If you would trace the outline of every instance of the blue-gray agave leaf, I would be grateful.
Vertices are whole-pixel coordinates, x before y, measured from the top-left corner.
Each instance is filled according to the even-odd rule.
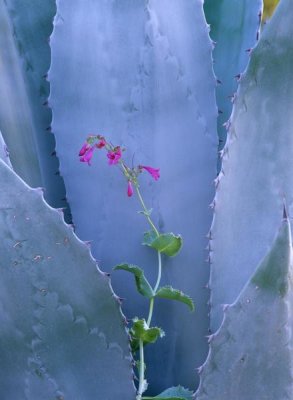
[[[214,70],[218,80],[218,85],[216,91],[217,104],[219,109],[218,126],[219,142],[219,149],[222,150],[226,141],[226,127],[222,125],[228,122],[232,109],[232,100],[237,88],[237,80],[239,80],[248,63],[250,51],[255,45],[259,35],[259,29],[261,18],[262,4],[263,0],[204,0],[204,7],[206,18],[211,27],[210,37],[215,41],[215,47],[213,52],[214,64]]]
[[[12,167],[11,164],[9,156],[9,152],[8,147],[7,147],[0,130],[0,159],[4,161],[9,167]]]
[[[222,319],[221,304],[228,304],[233,302],[253,272],[252,268],[259,263],[266,253],[279,224],[279,216],[282,211],[284,196],[288,205],[289,213],[292,213],[293,197],[293,135],[293,116],[289,111],[293,104],[293,44],[292,40],[293,30],[293,12],[292,3],[288,0],[282,0],[274,15],[263,31],[259,42],[252,54],[248,69],[241,81],[233,111],[229,133],[229,139],[224,151],[223,169],[217,181],[218,187],[215,199],[215,214],[211,234],[211,303],[212,307],[211,322],[213,332],[219,327]]]
[[[77,239],[69,226],[65,225],[61,214],[56,210],[52,209],[44,202],[41,191],[29,187],[0,159],[0,180],[1,184],[0,201],[0,334],[0,398],[15,400],[90,399],[100,399],[111,400],[116,399],[131,400],[135,398],[128,341],[122,315],[116,297],[110,287],[107,276],[100,272],[86,245]]]
[[[143,267],[147,278],[153,285],[156,279],[157,261],[156,251],[140,245],[143,232],[149,228],[144,217],[135,212],[141,208],[136,197],[127,198],[127,182],[114,166],[108,166],[105,152],[96,150],[91,167],[78,162],[78,151],[89,133],[102,133],[115,144],[126,145],[126,162],[160,168],[161,178],[157,183],[146,173],[142,176],[141,189],[148,208],[154,208],[152,216],[161,231],[182,234],[184,245],[179,255],[171,259],[164,259],[163,285],[170,284],[193,298],[198,310],[192,315],[181,303],[156,301],[153,323],[164,329],[167,335],[146,354],[148,368],[147,377],[155,394],[174,384],[194,385],[194,367],[206,358],[207,351],[206,336],[208,327],[207,291],[203,288],[208,280],[208,266],[205,262],[206,235],[212,218],[208,207],[213,195],[212,180],[216,173],[217,145],[216,128],[215,81],[212,70],[211,53],[212,47],[200,0],[148,1],[144,0],[110,1],[78,0],[74,2],[58,0],[52,43],[52,61],[49,77],[51,85],[50,105],[53,110],[53,127],[60,164],[78,235],[85,240],[93,240],[93,252],[105,271],[124,261]],[[132,277],[122,271],[116,271],[112,281],[116,292],[126,299],[124,311],[128,317],[147,317],[148,301],[136,293]]]
[[[50,54],[49,37],[53,28],[53,20],[56,10],[55,0],[47,0],[43,2],[36,0],[7,0],[1,2],[1,29],[0,33],[1,47],[1,66],[0,87],[1,97],[6,100],[1,102],[0,111],[0,128],[10,151],[11,160],[15,170],[27,183],[35,187],[40,186],[45,188],[44,196],[52,207],[66,207],[64,183],[59,175],[59,165],[55,153],[55,140],[51,132],[51,111],[47,105],[47,100],[49,93],[49,84],[46,77],[50,64]]]
[[[268,254],[260,264],[234,304],[225,307],[223,324],[217,332],[210,337],[210,352],[207,360],[201,369],[201,381],[199,389],[195,396],[196,400],[225,400],[229,399],[246,400],[258,399],[275,400],[288,400],[292,398],[293,388],[293,359],[292,348],[293,344],[292,327],[293,282],[291,232],[289,220],[286,218]]]
[[[11,161],[16,172],[20,174],[31,186],[42,186],[42,182],[35,138],[36,132],[33,124],[28,95],[23,77],[20,58],[15,43],[13,35],[13,27],[4,1],[0,1],[0,6],[0,92],[1,96],[0,117],[0,129],[7,145],[10,150]]]

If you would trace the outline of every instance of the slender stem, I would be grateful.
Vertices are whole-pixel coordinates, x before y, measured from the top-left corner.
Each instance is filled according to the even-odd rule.
[[[156,283],[154,288],[154,292],[156,293],[160,284],[162,271],[162,265],[161,254],[158,250],[158,274]]]
[[[158,274],[156,283],[154,289],[153,288],[154,293],[156,293],[160,284],[162,271],[161,253],[159,251],[158,254]],[[149,315],[148,313],[147,325],[150,326],[153,312],[154,304],[154,298],[151,298],[150,300]]]
[[[144,362],[144,352],[143,341],[141,338],[139,341],[140,365],[139,366],[139,384],[138,393],[136,398],[137,400],[141,400],[142,395],[144,390],[144,367],[145,369]]]
[[[135,186],[139,200],[140,200],[142,206],[145,213],[145,215],[149,223],[155,232],[157,236],[159,236],[159,232],[158,231],[151,219],[149,215],[148,215],[149,213],[145,205],[144,201],[142,197],[139,189],[137,185],[135,185]]]
[[[141,400],[143,391],[144,381],[144,354],[143,341],[139,339],[139,352],[140,356],[139,377],[139,383],[138,392],[136,400]],[[150,217],[147,209],[137,184],[135,184],[136,191],[144,212],[144,214],[150,225],[158,237],[160,235],[159,232],[152,221]],[[153,290],[155,294],[159,287],[161,279],[162,271],[162,265],[161,254],[162,253],[158,252],[158,274],[156,282]],[[153,312],[154,306],[154,302],[155,298],[154,297],[150,299],[149,311],[147,321],[147,326],[149,327],[151,323]]]
[[[147,320],[147,325],[150,326],[151,321],[153,312],[154,304],[154,298],[151,298],[150,301],[149,312]]]

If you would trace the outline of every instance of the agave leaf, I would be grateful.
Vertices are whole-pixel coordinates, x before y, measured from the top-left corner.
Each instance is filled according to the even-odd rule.
[[[0,159],[4,161],[9,167],[12,167],[9,156],[9,152],[7,147],[5,143],[2,135],[0,130]]]
[[[293,341],[291,332],[293,323],[292,306],[293,302],[292,277],[292,243],[290,221],[286,218],[268,254],[260,264],[251,278],[233,305],[226,306],[224,319],[220,328],[210,339],[211,343],[210,352],[207,360],[201,369],[201,381],[199,389],[195,396],[196,400],[225,400],[230,399],[249,400],[253,399],[286,400],[291,398],[293,390],[292,370],[293,360],[292,349]]]
[[[219,150],[222,150],[225,144],[227,135],[227,131],[224,125],[229,119],[232,109],[232,99],[237,89],[237,82],[246,68],[249,60],[249,50],[255,46],[259,34],[262,6],[262,0],[205,0],[204,7],[206,18],[211,28],[210,36],[215,42],[215,47],[213,52],[214,64],[214,70],[218,80],[218,85],[216,91],[216,95],[219,112],[218,120]]]
[[[222,174],[215,199],[215,215],[211,233],[211,277],[210,282],[211,290],[211,316],[212,332],[218,328],[222,319],[221,305],[233,302],[253,272],[253,266],[258,264],[265,254],[273,239],[273,234],[277,229],[285,197],[290,215],[292,210],[293,188],[292,182],[293,170],[292,158],[293,146],[291,131],[293,127],[292,114],[283,112],[293,100],[293,46],[292,42],[293,28],[292,24],[293,12],[290,1],[284,0],[279,5],[273,17],[264,29],[259,42],[252,54],[248,69],[240,85],[232,116],[228,142],[225,151]]]
[[[96,149],[91,167],[78,162],[77,153],[89,133],[102,133],[115,145],[122,145],[128,149],[124,154],[128,164],[141,164],[160,168],[161,178],[156,183],[147,172],[141,174],[140,186],[147,208],[153,208],[152,218],[163,232],[173,231],[181,233],[185,244],[178,256],[164,261],[166,267],[162,285],[171,284],[194,296],[198,309],[192,316],[176,302],[158,302],[155,309],[156,325],[162,326],[168,335],[160,344],[154,344],[151,352],[146,351],[146,362],[154,367],[147,372],[151,388],[156,394],[173,384],[175,379],[187,386],[194,385],[194,365],[198,365],[205,359],[207,350],[206,336],[208,327],[208,294],[205,288],[209,272],[205,262],[206,234],[209,228],[211,212],[208,207],[213,195],[212,180],[216,173],[217,144],[216,131],[215,80],[212,72],[211,53],[212,47],[204,17],[201,0],[161,0],[157,1],[133,0],[110,2],[106,0],[78,0],[74,2],[59,1],[53,34],[51,38],[52,60],[49,76],[51,91],[49,102],[53,110],[53,131],[56,136],[57,151],[78,235],[85,240],[93,240],[93,253],[106,271],[123,260],[142,267],[149,282],[155,282],[157,273],[157,253],[139,245],[139,239],[148,226],[144,216],[136,213],[140,206],[135,196],[127,198],[127,182],[115,167],[108,165],[105,152]],[[115,291],[126,300],[124,311],[127,316],[147,315],[147,300],[137,294],[130,276],[116,273],[112,280]]]
[[[13,34],[13,30],[5,2],[1,0],[0,7],[0,90],[2,100],[0,110],[0,129],[7,145],[10,150],[10,156],[12,164],[16,172],[20,174],[31,186],[42,186],[42,182],[35,140],[36,133],[33,124],[28,96],[23,78],[21,65],[18,53],[15,44]],[[12,150],[17,147],[17,153]]]
[[[43,2],[36,0],[5,0],[1,6],[2,29],[0,36],[3,44],[1,48],[3,53],[1,57],[2,65],[0,83],[1,96],[5,99],[0,108],[0,127],[10,152],[12,163],[16,172],[32,186],[41,186],[45,188],[44,196],[51,206],[58,207],[66,207],[64,184],[59,174],[59,163],[55,154],[55,139],[51,132],[51,111],[47,104],[49,92],[49,84],[46,77],[50,64],[50,54],[49,37],[53,28],[53,19],[56,12],[55,0],[47,0]],[[67,220],[71,219],[67,213]]]
[[[135,397],[134,388],[131,377],[132,371],[127,337],[119,305],[109,285],[108,278],[99,271],[86,245],[76,238],[69,226],[65,225],[59,212],[49,207],[44,201],[41,192],[29,187],[0,159],[0,179],[1,183],[0,204],[0,251],[1,255],[0,264],[0,327],[0,399],[9,399],[48,400],[66,398],[101,398],[109,400],[116,398],[127,400]]]

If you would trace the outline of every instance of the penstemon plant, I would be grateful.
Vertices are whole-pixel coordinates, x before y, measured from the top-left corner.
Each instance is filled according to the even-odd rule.
[[[146,206],[140,190],[139,177],[143,171],[147,171],[156,182],[160,177],[160,170],[149,166],[141,165],[130,168],[123,159],[122,154],[125,149],[120,146],[115,146],[101,135],[89,135],[79,152],[80,161],[91,165],[91,160],[96,149],[105,149],[109,165],[116,165],[124,175],[127,182],[127,193],[128,197],[132,197],[135,192],[142,207],[141,214],[144,215],[151,229],[144,233],[142,244],[148,246],[157,252],[158,260],[158,270],[156,283],[153,288],[145,276],[143,269],[135,265],[125,263],[114,266],[114,270],[124,270],[134,275],[137,291],[149,300],[149,310],[147,318],[134,318],[129,332],[130,334],[131,348],[134,355],[138,353],[138,359],[136,362],[136,366],[138,374],[138,386],[136,400],[143,400],[152,399],[152,397],[142,397],[148,386],[145,376],[144,347],[147,344],[156,342],[158,338],[162,338],[165,334],[161,328],[151,326],[155,299],[160,298],[175,300],[184,303],[193,311],[194,307],[193,301],[189,296],[178,290],[170,286],[160,286],[162,271],[162,254],[173,258],[180,250],[182,246],[182,239],[180,235],[175,235],[172,233],[160,233],[151,218],[151,211]],[[173,399],[180,400],[185,398],[171,394],[172,397],[163,395],[162,399]],[[160,394],[156,399],[161,399]]]

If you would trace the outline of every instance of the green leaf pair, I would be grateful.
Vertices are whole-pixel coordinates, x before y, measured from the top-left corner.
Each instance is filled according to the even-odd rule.
[[[180,250],[182,246],[182,237],[179,235],[175,235],[172,233],[168,233],[157,235],[152,229],[151,231],[145,232],[143,242],[142,244],[151,247],[160,252],[170,257],[177,255]]]
[[[194,305],[193,301],[190,297],[179,290],[175,289],[170,286],[166,286],[159,288],[157,292],[155,293],[152,288],[144,274],[143,270],[137,266],[124,263],[126,264],[120,264],[114,267],[114,270],[124,270],[132,273],[135,277],[136,286],[139,293],[148,298],[158,297],[178,301],[188,305],[191,311],[194,311]]]
[[[136,318],[133,321],[133,325],[130,331],[131,339],[132,337],[131,344],[132,350],[135,351],[138,349],[139,345],[139,340],[142,340],[144,345],[148,344],[149,343],[154,343],[156,342],[158,338],[162,338],[165,334],[163,330],[161,328],[157,327],[153,327],[149,328],[145,320]]]
[[[186,400],[185,398],[181,397],[165,397],[158,396],[154,397],[142,397],[143,400],[154,400],[152,399],[159,400]]]
[[[173,387],[166,390],[157,396],[153,397],[144,397],[141,399],[146,400],[192,400],[192,392],[189,390],[181,386],[177,386],[179,387]]]

